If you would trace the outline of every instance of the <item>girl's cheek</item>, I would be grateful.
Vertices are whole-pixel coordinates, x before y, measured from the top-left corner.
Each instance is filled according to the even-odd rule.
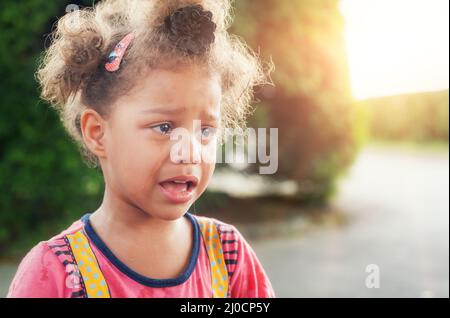
[[[211,164],[205,164],[203,176],[204,176],[204,180],[202,180],[204,184],[205,189],[209,183],[211,179],[215,169],[215,164],[213,163],[209,163]]]
[[[217,142],[213,141],[202,146],[202,162],[215,166],[217,153]]]

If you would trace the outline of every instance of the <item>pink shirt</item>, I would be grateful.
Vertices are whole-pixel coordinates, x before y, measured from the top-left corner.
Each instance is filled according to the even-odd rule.
[[[179,277],[172,279],[154,279],[140,275],[127,266],[112,253],[107,246],[95,232],[89,222],[89,213],[73,223],[69,228],[47,241],[43,241],[38,244],[24,257],[10,286],[7,297],[33,297],[37,298],[50,297],[71,297],[73,290],[67,282],[66,269],[61,260],[55,253],[55,243],[60,242],[64,235],[73,233],[84,228],[93,251],[109,288],[111,297],[156,297],[161,298],[165,297],[174,298],[178,297],[195,298],[212,297],[210,265],[205,245],[196,218],[187,212],[185,216],[194,224],[194,246],[188,266]],[[273,289],[270,282],[253,250],[234,226],[219,221],[215,219],[211,219],[219,226],[221,234],[221,240],[226,243],[223,247],[229,268],[229,284],[230,296],[234,298],[258,298],[275,297]]]

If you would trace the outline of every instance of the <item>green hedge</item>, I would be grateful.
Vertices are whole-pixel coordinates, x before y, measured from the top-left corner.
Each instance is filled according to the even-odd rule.
[[[66,2],[58,1],[33,0],[35,1],[3,1],[0,10],[0,62],[0,105],[1,109],[0,124],[0,255],[4,256],[19,253],[38,241],[46,238],[68,225],[69,222],[97,204],[101,197],[102,189],[101,175],[98,171],[89,169],[81,162],[77,149],[69,140],[55,112],[45,104],[40,102],[37,84],[34,78],[34,73],[37,67],[40,53],[48,42],[45,35],[49,33],[56,17],[65,13]]]

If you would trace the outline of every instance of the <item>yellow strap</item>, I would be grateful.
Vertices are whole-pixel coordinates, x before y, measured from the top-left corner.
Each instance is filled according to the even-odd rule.
[[[91,248],[88,240],[81,229],[73,234],[67,235],[71,248],[84,282],[86,288],[87,296],[90,298],[110,298],[109,290],[96,258]]]
[[[227,297],[229,282],[228,273],[224,259],[222,246],[219,234],[215,224],[212,220],[202,217],[197,217],[205,244],[206,244],[208,255],[210,261],[213,298],[225,298]]]

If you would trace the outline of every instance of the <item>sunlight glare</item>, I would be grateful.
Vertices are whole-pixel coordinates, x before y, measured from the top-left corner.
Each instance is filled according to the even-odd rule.
[[[449,0],[341,0],[341,7],[346,23],[345,37],[346,41],[353,95],[358,99],[407,93],[441,90],[449,88]]]

